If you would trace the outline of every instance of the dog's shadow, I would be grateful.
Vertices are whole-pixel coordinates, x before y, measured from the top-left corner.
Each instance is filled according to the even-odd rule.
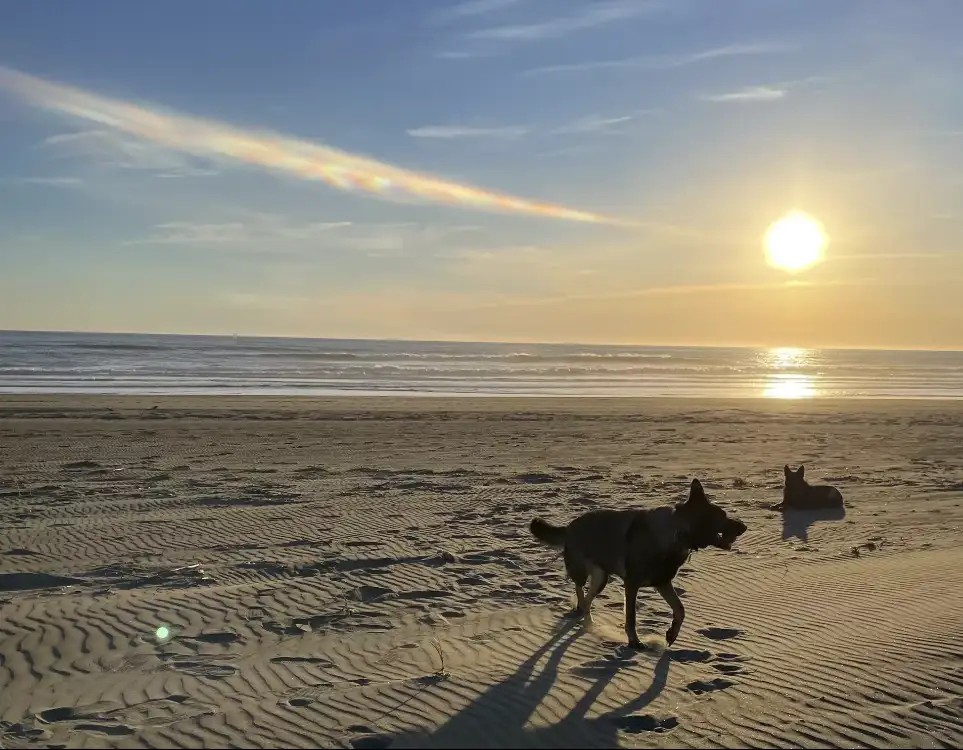
[[[619,728],[627,717],[643,708],[660,695],[666,685],[671,661],[668,649],[658,654],[651,683],[642,693],[628,703],[596,717],[586,718],[588,712],[608,685],[623,668],[644,665],[656,652],[636,652],[625,649],[594,671],[598,678],[570,710],[564,710],[555,699],[550,703],[551,709],[559,718],[554,724],[535,728],[527,726],[553,688],[563,654],[583,631],[572,620],[563,620],[546,643],[530,655],[515,672],[493,685],[431,733],[416,732],[394,736],[391,747],[486,748],[515,747],[555,747],[559,748],[614,747],[619,745]],[[548,658],[540,671],[536,672],[536,665],[548,653]],[[562,693],[562,704],[570,693]]]
[[[781,537],[785,541],[795,538],[808,543],[810,527],[818,521],[840,521],[846,517],[846,510],[844,506],[837,507],[809,509],[781,508],[783,528]]]

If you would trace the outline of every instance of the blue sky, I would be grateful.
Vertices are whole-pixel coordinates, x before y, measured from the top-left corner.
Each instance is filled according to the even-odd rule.
[[[950,0],[910,3],[891,0],[468,0],[329,0],[135,3],[84,1],[0,4],[0,328],[114,330],[326,336],[618,342],[963,348],[963,210],[963,4]],[[830,239],[824,262],[793,276],[766,265],[761,238],[771,222],[794,208],[820,219]]]

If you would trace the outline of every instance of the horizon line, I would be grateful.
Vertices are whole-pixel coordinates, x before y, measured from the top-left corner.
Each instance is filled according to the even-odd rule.
[[[428,344],[490,344],[548,346],[572,346],[614,348],[713,349],[771,350],[796,349],[807,351],[865,351],[888,352],[963,353],[963,348],[920,348],[869,345],[861,346],[803,346],[791,344],[691,344],[687,343],[659,344],[563,341],[544,341],[525,339],[468,339],[452,338],[446,339],[383,337],[358,337],[310,336],[283,334],[204,333],[80,330],[37,329],[12,329],[0,328],[0,334],[42,334],[128,336],[191,337],[268,340],[273,339],[316,341],[390,342],[395,343]]]

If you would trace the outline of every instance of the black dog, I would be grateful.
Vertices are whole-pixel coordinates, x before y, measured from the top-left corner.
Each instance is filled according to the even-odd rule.
[[[688,501],[674,506],[627,510],[592,510],[580,516],[564,527],[555,526],[537,518],[530,523],[531,533],[542,542],[563,551],[566,570],[575,584],[577,601],[573,614],[581,613],[586,622],[592,622],[591,606],[594,599],[603,589],[611,575],[622,577],[625,588],[625,630],[630,647],[642,648],[636,632],[636,598],[639,587],[653,586],[671,607],[673,614],[672,624],[665,636],[669,646],[675,641],[682,627],[685,610],[671,582],[693,551],[710,547],[729,550],[737,538],[748,529],[744,523],[728,516],[722,508],[709,501],[698,478],[692,480]],[[589,591],[583,591],[587,581]]]

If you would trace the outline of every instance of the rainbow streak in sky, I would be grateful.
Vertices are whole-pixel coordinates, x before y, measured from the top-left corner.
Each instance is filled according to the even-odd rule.
[[[282,172],[306,180],[320,180],[339,190],[362,191],[382,198],[413,197],[430,202],[484,211],[506,212],[588,223],[634,226],[631,222],[594,213],[492,192],[393,166],[326,146],[265,131],[244,130],[217,122],[135,105],[97,95],[81,89],[48,81],[0,66],[0,87],[10,91],[37,107],[79,118],[195,156],[211,158],[225,158]]]

